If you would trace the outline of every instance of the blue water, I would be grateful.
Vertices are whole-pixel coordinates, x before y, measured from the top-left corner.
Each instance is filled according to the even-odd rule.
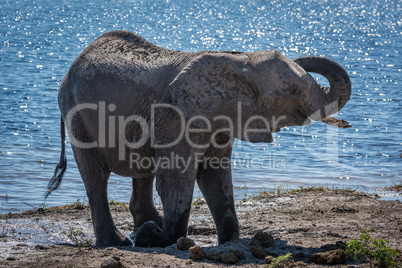
[[[402,24],[401,0],[335,1],[262,1],[182,1],[178,0],[162,1],[67,1],[55,0],[17,1],[1,0],[0,5],[0,212],[6,212],[10,209],[28,209],[44,202],[43,194],[60,154],[59,113],[57,102],[58,87],[72,62],[87,45],[103,33],[118,29],[134,31],[150,41],[166,48],[185,51],[218,50],[255,51],[275,48],[291,59],[309,55],[319,55],[329,57],[343,65],[350,75],[353,87],[352,98],[337,116],[350,122],[354,128],[338,129],[316,122],[309,126],[285,129],[274,135],[275,141],[271,144],[251,144],[236,142],[233,158],[233,176],[237,199],[245,193],[278,186],[293,187],[300,185],[326,185],[332,187],[344,187],[373,189],[401,182],[402,158],[401,80]],[[72,155],[71,146],[67,143],[69,164],[61,189],[48,198],[46,205],[63,205],[85,197],[85,191]],[[131,179],[112,175],[109,186],[109,198],[121,201],[129,201]]]

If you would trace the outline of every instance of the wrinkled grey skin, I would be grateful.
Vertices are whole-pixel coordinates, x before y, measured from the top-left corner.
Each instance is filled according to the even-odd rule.
[[[239,226],[234,207],[231,167],[213,168],[202,163],[195,165],[196,155],[202,155],[206,163],[213,157],[221,159],[226,157],[230,159],[232,151],[232,142],[234,138],[255,142],[272,142],[272,132],[278,132],[281,127],[308,124],[310,118],[318,120],[341,109],[349,98],[351,92],[350,81],[345,71],[338,65],[330,60],[321,58],[304,58],[293,61],[285,57],[275,50],[244,53],[206,51],[194,53],[167,50],[150,43],[137,35],[124,31],[115,31],[104,34],[88,46],[74,62],[62,82],[59,93],[59,104],[62,116],[62,136],[64,132],[64,121],[69,135],[82,142],[91,142],[105,140],[106,146],[87,149],[72,145],[75,159],[85,185],[91,209],[92,219],[98,246],[113,246],[128,245],[132,242],[119,232],[112,219],[107,198],[107,183],[111,171],[120,176],[132,177],[133,189],[129,207],[134,219],[136,229],[148,221],[153,221],[163,228],[163,246],[174,244],[178,238],[186,236],[194,185],[196,180],[206,200],[215,221],[219,243],[239,238]],[[211,130],[192,135],[191,140],[197,144],[208,144],[207,148],[195,148],[184,139],[167,149],[153,148],[149,141],[138,149],[126,148],[125,161],[118,160],[118,148],[110,148],[111,141],[108,135],[99,135],[98,110],[84,109],[75,114],[71,121],[66,120],[68,112],[78,104],[105,102],[107,108],[111,103],[117,107],[114,111],[108,111],[107,115],[124,116],[138,115],[150,121],[150,108],[152,103],[165,103],[174,105],[182,111],[186,120],[197,115],[205,116],[213,122]],[[155,144],[168,144],[178,136],[181,127],[178,115],[170,109],[159,109],[155,114]],[[148,169],[130,168],[130,153],[134,152],[157,160],[169,156],[172,152],[190,161],[190,168],[157,169],[153,174],[153,165]],[[262,115],[270,121],[283,117],[280,121],[270,126],[270,132],[249,133],[248,137],[238,130],[253,115]],[[61,160],[49,185],[49,193],[57,188],[66,166],[63,143]],[[153,181],[155,177],[157,190],[163,204],[164,218],[160,217],[153,204]],[[128,124],[125,135],[131,141],[137,141],[141,136],[141,129],[138,124]],[[330,81],[331,88],[321,87],[306,71],[321,73]],[[219,115],[231,118],[235,124],[233,134],[222,129],[229,127],[226,120],[212,121],[213,117]],[[205,128],[204,122],[197,120],[190,125],[194,128]],[[248,127],[263,129],[265,125],[257,120]],[[238,102],[241,103],[242,114],[238,116]],[[216,148],[212,141],[224,146]],[[214,131],[221,130],[220,134],[213,135]]]

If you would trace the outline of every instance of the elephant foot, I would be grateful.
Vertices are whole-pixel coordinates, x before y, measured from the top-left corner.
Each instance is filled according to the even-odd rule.
[[[152,221],[148,221],[139,227],[136,233],[135,238],[135,246],[138,247],[162,247],[163,245],[163,234],[162,230],[156,223]]]
[[[218,241],[219,245],[220,245],[229,241],[238,240],[240,236],[239,225],[239,223],[236,217],[228,217],[228,218],[224,220],[223,225],[219,226],[222,228],[217,228],[218,237]]]
[[[108,238],[97,239],[96,241],[96,245],[97,247],[116,246],[116,247],[121,246],[129,246],[133,244],[131,240],[123,235],[120,231],[116,230],[118,231],[112,233]]]
[[[140,217],[136,215],[136,216],[134,219],[135,226],[134,230],[136,231],[147,222],[153,222],[158,225],[162,230],[163,226],[163,219],[158,213],[154,213],[150,216],[146,217]]]

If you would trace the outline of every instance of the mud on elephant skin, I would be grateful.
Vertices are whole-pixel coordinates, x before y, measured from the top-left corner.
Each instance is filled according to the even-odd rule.
[[[115,226],[109,208],[107,196],[107,184],[110,173],[132,178],[133,186],[130,208],[137,229],[146,222],[152,221],[162,228],[161,246],[175,243],[178,238],[186,237],[194,186],[197,181],[215,221],[219,243],[239,238],[239,226],[234,205],[230,160],[234,138],[250,142],[273,142],[271,133],[279,131],[281,127],[309,124],[311,119],[320,120],[342,108],[351,96],[351,84],[346,71],[338,64],[330,59],[319,57],[305,57],[292,61],[275,50],[260,51],[247,53],[202,51],[198,52],[183,52],[164,49],[149,42],[134,33],[123,31],[113,31],[103,35],[86,47],[70,67],[61,84],[58,97],[61,116],[62,151],[60,161],[48,186],[47,196],[59,187],[67,164],[65,154],[65,128],[68,133],[76,161],[88,195],[97,246],[112,246],[127,245],[131,243]],[[153,205],[153,183],[155,176],[157,190],[163,205],[163,220]],[[315,72],[327,77],[331,87],[324,87],[317,83],[308,72]]]

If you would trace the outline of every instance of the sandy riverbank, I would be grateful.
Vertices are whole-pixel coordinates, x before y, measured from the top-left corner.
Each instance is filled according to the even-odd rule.
[[[275,240],[274,245],[266,249],[273,255],[281,255],[291,252],[295,261],[302,261],[310,267],[318,266],[313,260],[313,255],[318,252],[341,248],[344,243],[357,238],[363,228],[372,230],[372,237],[388,239],[391,247],[402,250],[402,203],[398,201],[382,201],[372,195],[344,190],[327,190],[323,191],[315,189],[285,193],[265,193],[236,203],[241,229],[241,239],[218,246],[213,222],[208,209],[203,200],[197,200],[193,205],[189,227],[189,237],[208,254],[237,249],[244,253],[245,258],[234,265],[252,267],[265,267],[264,260],[255,258],[251,252],[249,243],[254,234],[260,230],[270,233]],[[126,267],[212,267],[222,265],[206,258],[202,261],[189,260],[190,252],[178,250],[176,244],[166,248],[138,248],[134,247],[106,248],[87,247],[79,250],[68,236],[71,230],[81,230],[85,236],[76,236],[93,244],[94,238],[91,225],[89,208],[80,204],[36,210],[21,213],[0,215],[0,267],[100,267],[109,260],[113,262],[112,258],[118,259]],[[126,235],[130,235],[133,228],[131,215],[126,204],[111,204],[111,209],[116,224]],[[358,264],[349,259],[347,263],[336,267],[368,267],[368,263]]]

